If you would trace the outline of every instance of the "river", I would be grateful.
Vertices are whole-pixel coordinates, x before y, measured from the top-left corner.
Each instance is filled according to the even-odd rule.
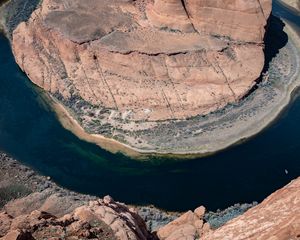
[[[55,115],[39,96],[39,92],[19,69],[15,62],[7,39],[0,35],[0,149],[8,153],[13,157],[44,175],[49,176],[60,185],[79,192],[102,196],[108,194],[117,200],[132,204],[153,204],[158,207],[170,210],[183,211],[203,204],[210,210],[222,209],[239,202],[245,202],[260,201],[274,191],[300,175],[300,98],[295,99],[275,123],[258,135],[244,143],[231,148],[209,157],[198,159],[181,161],[174,159],[169,160],[153,158],[148,161],[137,161],[118,154],[114,155],[92,144],[82,141],[61,126]],[[284,18],[293,24],[296,29],[300,25],[299,15],[277,2],[274,2],[274,14]]]

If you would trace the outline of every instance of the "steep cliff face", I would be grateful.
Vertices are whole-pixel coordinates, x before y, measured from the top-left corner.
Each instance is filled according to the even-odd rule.
[[[182,119],[210,112],[242,98],[251,88],[260,75],[264,64],[263,41],[266,25],[271,9],[271,0],[229,0],[225,1],[189,0],[157,0],[153,1],[139,0],[89,1],[71,0],[44,0],[39,8],[34,12],[28,22],[21,23],[13,33],[13,49],[17,62],[33,82],[51,93],[60,95],[65,99],[77,96],[94,105],[103,107],[122,120],[151,120]]]
[[[287,239],[296,240],[300,238],[300,177],[283,188],[272,194],[260,204],[252,208],[244,214],[232,220],[219,229],[209,232],[203,236],[203,240],[240,240],[244,239],[251,240],[289,240]]]
[[[168,240],[180,240],[184,239],[191,240],[199,239],[208,240],[297,240],[300,235],[300,177],[288,185],[272,194],[260,204],[215,230],[210,229],[209,224],[205,222],[205,208],[201,207],[183,214],[177,219],[162,227],[155,233],[149,233],[143,221],[134,209],[130,209],[125,205],[114,201],[108,196],[102,200],[92,201],[79,207],[72,205],[69,201],[76,203],[76,196],[60,196],[60,194],[45,190],[11,202],[5,205],[2,212],[0,211],[0,240],[35,239],[90,239],[149,240],[153,239]]]
[[[252,208],[242,215],[230,221],[223,226],[215,230],[210,229],[208,224],[203,222],[204,207],[197,208],[194,212],[190,211],[186,213],[179,218],[160,229],[157,234],[160,240],[200,239],[207,240],[292,240],[296,240],[300,238],[300,177],[288,185],[272,194],[260,204]]]
[[[147,13],[148,17],[152,23],[158,27],[166,27],[184,32],[195,32],[218,36],[225,36],[233,40],[256,43],[262,42],[265,32],[265,26],[271,11],[271,5],[269,0],[257,0],[253,1],[235,0],[220,1],[200,0],[156,0],[153,5],[149,5]]]
[[[58,186],[46,177],[38,175],[33,171],[10,158],[6,154],[0,153],[0,161],[1,165],[0,174],[0,240],[57,239],[74,240],[78,239],[127,240],[159,239],[164,240],[200,239],[211,240],[238,240],[242,239],[257,240],[298,240],[300,235],[300,177],[286,186],[272,194],[261,203],[251,208],[245,213],[235,218],[220,227],[220,222],[224,224],[224,218],[219,213],[217,217],[207,213],[203,205],[193,211],[189,211],[181,215],[163,212],[152,207],[129,207],[124,204],[114,201],[111,197],[107,196],[102,199],[69,191]],[[212,230],[208,222],[214,226],[215,221],[219,222],[216,230]],[[150,229],[159,230],[150,234]],[[235,213],[228,209],[231,215]],[[147,221],[148,230],[144,221]],[[26,187],[27,191],[21,190]]]

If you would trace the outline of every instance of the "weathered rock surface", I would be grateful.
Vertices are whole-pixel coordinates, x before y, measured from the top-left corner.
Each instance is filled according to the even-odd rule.
[[[48,177],[41,176],[29,168],[19,163],[0,151],[0,239],[43,239],[148,239],[151,237],[142,218],[136,213],[137,209],[130,209],[123,204],[116,202],[110,197],[106,197],[102,199],[69,191],[58,186]]]
[[[153,120],[182,119],[210,112],[242,98],[252,87],[260,75],[264,64],[263,41],[267,22],[271,9],[271,0],[232,0],[226,1],[188,0],[184,1],[176,0],[135,0],[105,0],[101,1],[59,0],[44,0],[41,5],[32,15],[28,22],[21,23],[13,33],[13,49],[17,62],[33,82],[51,93],[60,95],[65,99],[79,97],[89,103],[107,109],[110,113],[110,117],[122,120]]]
[[[205,213],[205,209],[204,207],[200,207],[193,212],[189,211],[184,214],[177,219],[158,230],[157,235],[159,239],[164,240],[179,240],[183,239],[190,240],[199,239],[205,232],[209,230],[209,225],[203,221],[204,213]]]
[[[300,238],[300,177],[288,185],[272,194],[260,204],[252,208],[242,215],[232,220],[217,230],[209,232],[203,236],[203,240],[239,240],[243,239],[252,240],[286,240],[291,239],[295,240]]]
[[[166,213],[152,207],[128,207],[121,203],[116,202],[108,196],[103,199],[72,192],[61,188],[46,178],[37,174],[28,168],[18,163],[4,154],[0,153],[0,199],[5,205],[0,207],[0,240],[33,239],[120,239],[161,239],[175,240],[180,239],[235,240],[242,239],[294,240],[299,239],[300,229],[300,177],[285,187],[270,196],[260,204],[221,226],[212,221],[212,228],[219,227],[215,230],[211,230],[207,221],[211,222],[211,218],[220,218],[220,221],[228,221],[221,216],[226,213],[219,212],[220,217],[207,216],[213,213],[205,213],[205,208],[201,206],[193,211],[189,211],[180,216],[176,213]],[[228,210],[231,216],[235,208],[247,208],[251,206],[236,206]],[[17,183],[28,189],[28,191],[14,188]],[[15,189],[13,195],[6,187]],[[157,232],[151,234],[149,228]],[[48,187],[43,187],[46,182]],[[8,198],[13,200],[7,202]]]
[[[202,207],[195,210],[194,212],[190,211],[184,214],[179,218],[158,230],[157,234],[159,238],[165,240],[188,239],[219,240],[276,240],[295,240],[300,239],[300,177],[288,185],[272,194],[260,204],[252,208],[242,215],[230,221],[223,226],[215,230],[211,230],[208,224],[203,222],[204,207]]]
[[[148,232],[142,218],[123,204],[115,202],[108,196],[102,200],[92,201],[88,204],[76,208],[72,210],[68,207],[65,208],[65,203],[61,197],[51,195],[45,199],[36,200],[36,196],[30,195],[24,198],[19,199],[10,203],[4,207],[4,211],[0,215],[0,239],[6,240],[17,239],[107,239],[111,240],[116,239],[122,240],[131,239],[139,240],[152,238]],[[48,194],[43,193],[35,193],[35,195],[46,196]]]

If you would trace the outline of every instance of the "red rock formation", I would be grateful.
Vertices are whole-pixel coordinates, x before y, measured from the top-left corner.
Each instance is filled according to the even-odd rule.
[[[88,204],[71,209],[69,207],[65,208],[65,202],[60,200],[70,197],[61,197],[50,195],[46,191],[38,193],[32,194],[24,198],[11,202],[4,207],[4,212],[0,213],[0,240],[30,239],[104,239],[118,239],[122,240],[131,239],[141,240],[146,239],[155,239],[154,236],[147,232],[145,224],[139,216],[134,211],[123,204],[113,201],[110,197],[106,197],[102,200],[92,201]],[[157,232],[158,239],[163,240],[201,239],[206,240],[295,240],[300,238],[300,177],[286,186],[272,194],[260,204],[252,208],[242,215],[230,221],[223,226],[215,230],[211,230],[208,223],[205,223],[204,219],[205,207],[200,207],[193,211],[189,211],[172,222],[161,228]],[[50,213],[44,212],[45,208]]]
[[[203,236],[203,240],[240,240],[244,239],[251,240],[296,240],[300,238],[300,178],[298,178],[285,187],[277,191],[271,195],[260,204],[252,208],[244,214],[232,220],[225,225],[215,231],[211,231]]]
[[[180,0],[159,0],[155,1],[154,0],[154,4],[149,4],[147,11],[147,16],[151,23],[155,26],[159,28],[167,27],[167,28],[176,30],[184,32],[195,32],[194,26],[190,20],[182,1]]]
[[[55,216],[44,211],[45,204],[49,203],[51,197],[36,202],[35,196],[29,195],[28,197],[18,200],[18,202],[12,202],[9,206],[5,207],[5,212],[0,213],[0,239],[3,240],[60,239],[68,239],[72,240],[79,239],[128,240],[143,240],[150,239],[151,235],[147,232],[146,227],[142,219],[134,212],[130,210],[123,204],[115,202],[108,196],[102,200],[96,201],[92,201],[87,205],[79,207],[64,215],[59,213]],[[25,209],[21,211],[20,206],[28,205],[28,203],[33,203],[36,205],[42,204],[42,208],[37,208],[31,212]],[[58,212],[60,209],[65,211],[63,203],[59,203],[59,198],[54,207],[51,203],[50,212]],[[46,196],[42,193],[35,193],[44,196]]]
[[[60,93],[66,99],[76,94],[88,102],[111,110],[128,120],[154,120],[181,119],[209,112],[222,107],[243,97],[251,88],[261,73],[264,63],[263,44],[266,22],[270,14],[271,0],[218,0],[214,1],[204,0],[157,0],[153,1],[137,0],[104,0],[100,1],[60,0],[44,0],[41,5],[32,15],[28,22],[20,24],[13,34],[13,49],[17,62],[35,84],[52,93]]]
[[[193,212],[189,211],[184,214],[180,217],[167,225],[163,227],[158,230],[157,235],[160,240],[171,240],[192,239],[199,239],[199,237],[203,235],[205,232],[209,230],[209,225],[203,221],[204,214],[205,212],[205,208],[201,207],[200,207]],[[200,211],[198,210],[201,209]]]
[[[215,1],[205,0],[185,0],[186,4],[186,7],[193,24],[198,31],[219,36],[226,36],[234,40],[258,43],[263,41],[265,32],[265,27],[271,11],[271,1],[267,0],[256,0],[252,1],[236,0],[224,0],[226,1],[219,0]]]
[[[177,219],[159,230],[157,234],[160,239],[165,240],[194,239],[213,240],[295,240],[300,239],[300,177],[288,185],[272,194],[260,204],[252,208],[242,215],[230,221],[223,226],[216,230],[211,230],[207,224],[208,223],[203,224],[203,207],[196,209],[194,212],[190,211],[186,213]]]

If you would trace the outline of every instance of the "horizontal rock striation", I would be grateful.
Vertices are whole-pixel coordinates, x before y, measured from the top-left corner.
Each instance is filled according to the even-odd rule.
[[[158,121],[172,119],[183,119],[210,112],[223,107],[229,103],[238,101],[251,89],[260,75],[264,64],[263,42],[268,18],[271,10],[271,0],[228,0],[224,1],[192,0],[157,0],[153,1],[141,0],[104,0],[100,1],[60,0],[44,0],[28,21],[21,23],[13,33],[13,51],[17,62],[35,84],[53,94],[58,94],[66,100],[76,96],[93,105],[105,108],[113,118],[130,121]]]

